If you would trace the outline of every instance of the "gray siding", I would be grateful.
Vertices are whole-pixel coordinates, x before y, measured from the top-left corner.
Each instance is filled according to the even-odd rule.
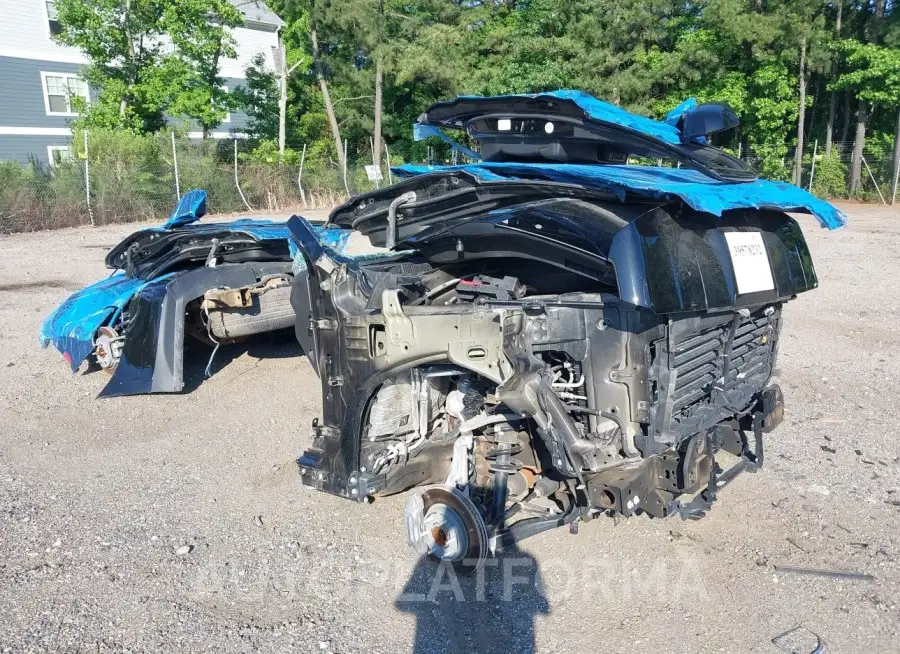
[[[0,57],[0,126],[22,128],[67,128],[72,118],[60,116],[47,116],[42,87],[41,72],[78,73],[82,66],[77,64],[6,57]],[[10,160],[27,163],[31,157],[43,163],[48,163],[47,145],[67,145],[71,139],[66,136],[28,135],[0,135],[0,160]],[[242,112],[232,112],[230,122],[221,124],[216,130],[224,132],[239,131],[246,127],[248,117]],[[226,81],[229,90],[233,90],[245,80],[232,78]]]
[[[61,136],[34,136],[0,135],[0,161],[16,161],[23,164],[29,163],[31,155],[37,161],[43,164],[49,164],[47,146],[53,145],[66,146],[71,146],[71,137]]]
[[[50,127],[61,128],[66,127],[72,118],[46,115],[40,71],[66,73],[77,73],[82,66],[76,64],[5,57],[0,57],[0,126],[11,127]]]

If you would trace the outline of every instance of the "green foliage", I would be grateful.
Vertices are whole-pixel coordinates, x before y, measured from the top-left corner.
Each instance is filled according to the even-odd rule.
[[[835,89],[852,89],[858,97],[871,103],[894,107],[900,106],[900,48],[892,48],[847,39],[839,42],[834,49],[843,57],[847,71],[838,78],[831,86]]]
[[[232,94],[239,106],[244,107],[248,118],[247,130],[250,135],[260,139],[276,139],[278,132],[279,110],[279,92],[277,80],[274,72],[266,69],[266,57],[261,53],[257,53],[245,69],[245,76],[246,84],[238,86]]]
[[[323,188],[342,188],[343,182],[320,85],[313,67],[310,27],[314,18],[322,64],[342,137],[347,139],[350,162],[370,162],[374,121],[375,70],[380,61],[383,71],[383,134],[393,157],[422,162],[430,149],[440,160],[448,155],[446,145],[412,142],[410,125],[427,105],[456,95],[531,92],[560,88],[579,88],[634,111],[659,118],[686,97],[730,103],[741,119],[741,150],[765,178],[790,179],[794,147],[824,140],[832,92],[837,92],[834,125],[851,120],[859,99],[871,104],[866,130],[868,154],[875,146],[885,151],[882,160],[870,162],[877,179],[890,179],[889,160],[900,97],[900,15],[894,2],[883,3],[884,16],[876,16],[875,2],[842,3],[842,33],[835,34],[837,3],[818,0],[670,0],[465,0],[269,0],[267,4],[287,22],[281,33],[289,66],[286,168],[295,167],[304,144],[308,148],[304,176]],[[220,62],[234,53],[229,31],[240,19],[229,0],[57,0],[65,42],[81,48],[92,62],[87,75],[98,98],[87,109],[85,124],[150,133],[163,125],[163,116],[185,116],[209,132],[228,111],[240,106],[249,116],[248,131],[255,145],[242,154],[242,165],[263,168],[278,159],[278,81],[260,54],[245,69],[246,82],[232,94],[221,93]],[[842,163],[827,161],[821,185],[822,193],[839,193]],[[801,77],[807,81],[804,143],[798,145],[799,93]],[[274,193],[262,173],[250,194]],[[196,161],[227,165],[229,152],[217,160],[212,152]],[[168,34],[175,48],[171,52],[157,46],[161,34]],[[863,179],[863,192],[872,191],[870,181]],[[219,178],[209,167],[210,184]]]
[[[225,82],[218,74],[221,60],[234,55],[234,42],[226,29],[242,24],[241,14],[226,0],[55,0],[61,31],[57,38],[61,43],[80,49],[90,61],[84,74],[96,97],[86,108],[79,124],[93,127],[127,129],[137,132],[152,132],[164,126],[166,113],[194,120],[206,131],[221,122],[228,110],[236,107],[233,99],[221,89]]]
[[[824,198],[843,198],[847,196],[847,168],[840,160],[839,156],[834,152],[828,156],[822,156],[816,163],[812,189],[814,195]]]

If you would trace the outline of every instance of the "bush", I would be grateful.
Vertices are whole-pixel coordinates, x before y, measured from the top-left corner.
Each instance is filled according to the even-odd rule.
[[[12,162],[0,162],[0,233],[6,233],[72,226],[89,222],[82,166],[76,163],[61,164],[52,171],[36,163],[25,166]]]
[[[840,161],[840,157],[837,151],[833,151],[830,155],[820,157],[816,162],[812,188],[813,195],[826,199],[841,198],[846,198],[848,193],[847,182],[847,167]]]

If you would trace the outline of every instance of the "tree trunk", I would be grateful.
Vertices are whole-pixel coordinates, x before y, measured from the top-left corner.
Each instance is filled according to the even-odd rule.
[[[829,110],[826,131],[825,154],[828,157],[831,153],[832,149],[834,125],[837,108],[837,91],[832,91],[830,99]],[[837,0],[836,7],[837,12],[835,30],[836,39],[840,40],[842,21],[843,0]],[[831,74],[833,80],[837,75],[837,61],[832,61]]]
[[[851,197],[855,196],[861,182],[862,161],[863,151],[865,143],[865,135],[868,107],[868,103],[863,100],[859,100],[857,114],[856,129],[851,162],[851,176],[849,193]]]
[[[286,144],[286,121],[287,99],[287,80],[286,51],[285,45],[279,32],[278,39],[279,49],[278,53],[279,61],[277,62],[279,71],[279,127],[278,136],[279,162],[283,164]]]
[[[800,51],[799,84],[799,105],[797,129],[797,145],[795,155],[793,181],[795,185],[800,186],[802,182],[802,174],[804,139],[804,134],[806,107],[806,64],[807,40],[805,36],[801,38]]]
[[[868,102],[860,98],[859,103],[851,167],[850,196],[855,196],[861,181],[862,160],[865,143],[865,134],[868,109]],[[870,24],[869,43],[878,43],[878,31],[879,23],[883,19],[885,10],[885,0],[875,0],[874,16]]]
[[[374,127],[373,162],[380,171],[381,161],[382,121],[382,114],[383,110],[382,105],[383,69],[383,65],[381,55],[376,60],[375,83],[375,98]]]
[[[846,91],[844,95],[844,101],[845,99],[840,142],[844,142],[848,141],[852,102],[853,99],[849,91]]]
[[[377,35],[378,39],[376,56],[375,85],[374,129],[373,142],[373,162],[376,167],[376,176],[380,170],[381,164],[382,121],[383,107],[382,93],[383,89],[383,10],[383,0],[378,0],[377,8],[378,12],[377,19]]]
[[[893,172],[892,185],[892,197],[891,204],[893,205],[896,199],[898,188],[898,177],[900,177],[900,108],[898,108],[897,118],[895,130],[895,133],[892,168]]]
[[[317,35],[317,26],[311,15],[310,20],[310,36],[313,62],[318,82],[322,93],[326,111],[328,116],[336,148],[340,170],[343,171],[345,167],[343,145],[338,124],[329,92],[327,82],[320,57]]]
[[[128,41],[129,54],[131,59],[130,64],[134,65],[135,61],[135,51],[134,42],[130,27],[131,0],[126,0],[125,5],[125,14],[123,18],[125,36]],[[121,99],[119,111],[120,127],[124,127],[125,118],[128,105],[129,93],[131,89],[126,89],[126,95]],[[134,78],[131,83],[134,84]]]

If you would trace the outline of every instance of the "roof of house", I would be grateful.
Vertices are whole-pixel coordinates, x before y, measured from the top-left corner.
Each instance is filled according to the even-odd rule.
[[[277,26],[283,26],[285,23],[280,17],[267,7],[265,3],[259,0],[229,0],[244,16],[248,22],[260,23]]]

